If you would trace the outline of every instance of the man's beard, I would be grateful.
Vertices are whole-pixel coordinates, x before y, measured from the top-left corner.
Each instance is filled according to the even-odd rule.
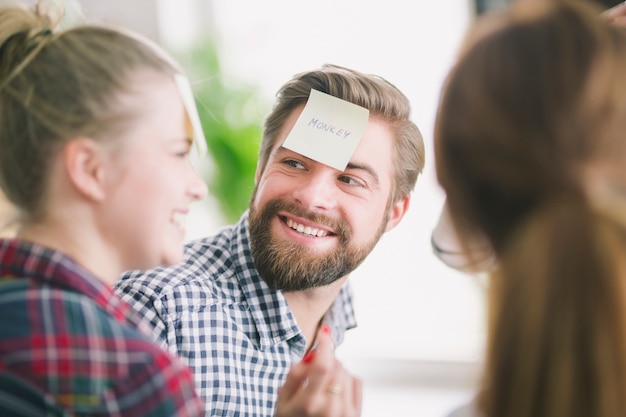
[[[328,285],[356,269],[372,250],[384,232],[388,218],[388,209],[374,237],[362,247],[351,246],[352,232],[348,224],[343,219],[334,219],[323,215],[304,212],[294,205],[280,200],[271,200],[259,213],[251,203],[249,215],[251,249],[256,269],[271,289],[287,291],[299,291]],[[279,211],[290,213],[294,215],[331,228],[337,234],[333,238],[338,240],[337,247],[331,252],[318,253],[301,244],[289,241],[279,241],[273,238],[271,226]],[[251,201],[254,202],[254,195]]]

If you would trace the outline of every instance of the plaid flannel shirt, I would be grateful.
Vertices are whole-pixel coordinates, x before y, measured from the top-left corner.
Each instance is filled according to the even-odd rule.
[[[182,362],[157,346],[147,335],[151,330],[128,305],[113,293],[112,289],[68,257],[59,252],[17,239],[1,239],[0,244],[0,318],[0,411],[5,415],[46,415],[105,416],[145,417],[204,416],[203,402],[195,392],[191,373]]]
[[[198,391],[205,399],[207,416],[268,417],[273,415],[278,391],[291,365],[305,354],[306,341],[281,291],[270,290],[254,267],[249,245],[249,225],[246,211],[237,224],[223,228],[214,236],[190,242],[186,245],[184,262],[177,266],[146,271],[132,271],[124,275],[115,287],[121,297],[142,314],[154,327],[156,340],[183,359],[193,370]],[[346,284],[323,319],[331,326],[336,346],[341,343],[345,331],[355,326],[350,287]]]

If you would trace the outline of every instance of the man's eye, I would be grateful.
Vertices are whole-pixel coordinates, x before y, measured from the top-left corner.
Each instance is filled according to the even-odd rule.
[[[285,160],[283,163],[291,167],[296,168],[304,168],[304,166],[301,162],[296,160],[288,159],[289,160]]]
[[[349,176],[341,176],[339,179],[340,181],[345,183],[351,186],[355,186],[362,187],[364,186],[364,183],[361,181]]]

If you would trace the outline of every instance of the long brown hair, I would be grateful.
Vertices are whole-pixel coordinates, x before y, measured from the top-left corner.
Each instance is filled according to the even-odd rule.
[[[498,258],[498,266],[490,276],[489,327],[484,385],[478,402],[486,417],[613,417],[626,415],[625,279],[626,225],[623,214],[626,210],[626,173],[620,173],[626,157],[626,38],[620,29],[610,27],[597,18],[600,10],[579,0],[525,1],[475,24],[480,35],[472,37],[445,83],[436,122],[435,147],[438,180],[445,190],[453,220],[460,235],[478,231],[488,238]]]

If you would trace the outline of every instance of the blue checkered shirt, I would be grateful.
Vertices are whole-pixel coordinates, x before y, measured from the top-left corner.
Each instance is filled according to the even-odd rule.
[[[250,249],[247,211],[237,224],[223,228],[215,235],[185,244],[185,260],[177,266],[144,271],[133,271],[124,275],[115,288],[119,295],[141,313],[154,327],[156,341],[182,358],[193,369],[197,390],[206,400],[207,416],[270,417],[274,412],[278,388],[282,385],[291,364],[301,359],[305,351],[306,341],[282,293],[269,289],[255,269]],[[342,342],[345,331],[356,326],[350,287],[346,283],[323,320],[331,326],[336,346]]]

